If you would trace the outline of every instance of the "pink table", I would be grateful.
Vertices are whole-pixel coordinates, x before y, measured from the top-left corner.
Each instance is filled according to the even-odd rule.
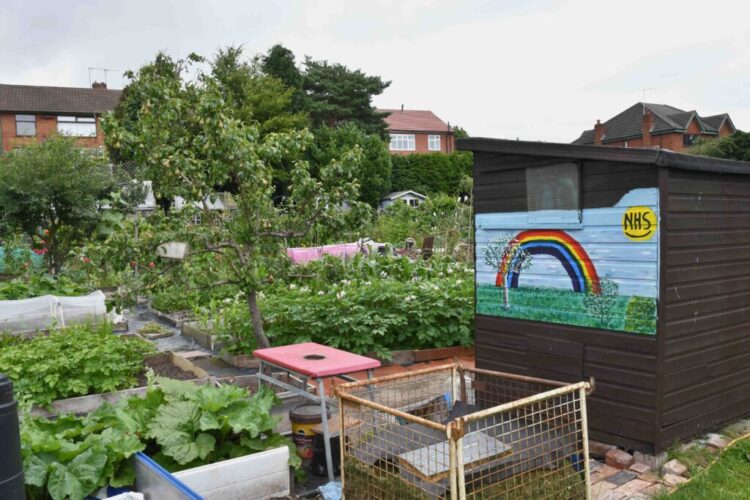
[[[258,383],[267,382],[284,388],[302,396],[320,403],[327,469],[329,481],[334,481],[334,472],[330,444],[330,436],[328,426],[328,414],[324,384],[324,378],[335,377],[354,380],[346,374],[367,370],[369,379],[372,375],[372,370],[382,365],[377,360],[338,349],[311,342],[254,350],[253,355],[259,362]],[[264,365],[270,365],[281,370],[302,376],[304,388],[300,389],[264,374]],[[307,377],[315,379],[318,392],[315,397],[307,392]]]

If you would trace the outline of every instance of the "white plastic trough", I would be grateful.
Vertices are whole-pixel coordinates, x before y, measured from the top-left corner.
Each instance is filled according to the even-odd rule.
[[[169,473],[143,454],[136,454],[136,490],[144,494],[147,500],[166,499],[245,500],[256,500],[290,495],[289,448],[285,446],[249,455],[173,473]]]

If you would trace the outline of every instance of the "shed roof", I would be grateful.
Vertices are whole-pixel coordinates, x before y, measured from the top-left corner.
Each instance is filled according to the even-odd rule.
[[[381,113],[390,113],[385,118],[389,131],[439,132],[446,132],[450,131],[449,125],[436,116],[432,111],[426,110],[377,109]]]
[[[392,200],[400,198],[408,194],[411,194],[418,198],[422,199],[422,200],[426,199],[426,196],[419,193],[415,191],[409,190],[402,191],[392,192],[383,197],[383,200]]]
[[[27,113],[59,113],[82,114],[96,114],[114,110],[121,97],[123,91],[97,88],[82,88],[18,85],[0,84],[0,112]]]
[[[466,138],[457,140],[457,149],[478,152],[536,156],[566,159],[596,160],[643,164],[651,164],[655,166],[708,172],[750,175],[750,162],[721,159],[695,155],[676,153],[669,150],[657,148],[631,148],[523,141],[483,138]]]

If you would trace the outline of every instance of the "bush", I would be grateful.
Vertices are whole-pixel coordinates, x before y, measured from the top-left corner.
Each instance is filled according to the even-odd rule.
[[[136,386],[138,376],[143,370],[143,357],[155,351],[152,345],[143,339],[131,337],[122,337],[112,333],[111,325],[103,324],[98,326],[80,325],[52,332],[47,336],[41,335],[29,340],[16,343],[2,342],[0,353],[0,373],[5,373],[13,381],[17,399],[22,403],[34,403],[45,406],[58,399],[112,391]]]
[[[466,194],[459,191],[464,178],[472,175],[473,157],[470,152],[457,152],[448,154],[439,153],[400,155],[392,155],[392,178],[391,187],[392,191],[413,190],[423,194],[444,193],[453,195]]]

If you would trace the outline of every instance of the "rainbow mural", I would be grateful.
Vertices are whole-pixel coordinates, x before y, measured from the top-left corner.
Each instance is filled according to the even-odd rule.
[[[514,243],[531,255],[547,255],[555,257],[563,266],[571,280],[574,292],[600,293],[600,280],[592,261],[581,245],[566,232],[559,230],[526,230],[517,234]],[[518,288],[519,273],[508,271],[514,267],[509,259],[514,257],[511,252],[501,264],[495,283],[498,287]]]

